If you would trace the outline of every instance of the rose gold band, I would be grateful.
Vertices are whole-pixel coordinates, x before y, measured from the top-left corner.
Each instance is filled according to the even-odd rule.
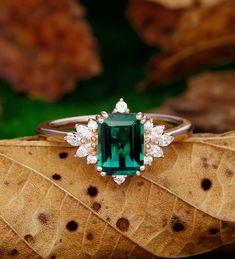
[[[84,115],[86,116],[81,116],[65,118],[51,121],[42,123],[42,124],[38,126],[37,131],[37,133],[48,136],[57,136],[64,137],[75,124],[85,124],[87,123],[89,118],[94,118],[97,116],[95,115]],[[174,137],[174,141],[179,141],[187,137],[191,134],[192,130],[192,126],[191,122],[186,119],[176,116],[160,114],[145,113],[146,117],[152,119],[155,125],[157,120],[158,121],[162,121],[171,125],[172,126],[168,128],[164,131]]]

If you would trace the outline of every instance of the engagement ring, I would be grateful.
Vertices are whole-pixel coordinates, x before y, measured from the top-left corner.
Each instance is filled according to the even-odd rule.
[[[159,114],[144,113],[140,112],[136,113],[131,113],[127,105],[122,98],[117,103],[112,113],[108,113],[103,111],[98,115],[79,116],[61,119],[43,123],[37,129],[38,134],[47,135],[60,136],[72,146],[78,147],[74,156],[78,158],[86,157],[87,164],[97,164],[96,169],[102,176],[112,176],[114,180],[117,184],[122,184],[125,180],[127,176],[141,175],[152,162],[156,158],[164,158],[164,153],[163,149],[174,141],[178,141],[184,139],[191,133],[192,125],[189,121],[183,118],[175,116]],[[71,128],[75,128],[75,131],[70,131]]]

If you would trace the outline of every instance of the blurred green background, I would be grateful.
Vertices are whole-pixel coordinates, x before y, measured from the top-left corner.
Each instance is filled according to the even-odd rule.
[[[4,82],[0,82],[0,95],[3,105],[3,117],[0,122],[0,138],[11,138],[23,136],[34,135],[36,126],[42,121],[71,116],[86,114],[93,114],[104,110],[111,111],[119,98],[123,97],[127,102],[132,111],[144,111],[153,108],[162,104],[166,99],[179,93],[185,88],[184,82],[180,82],[172,87],[147,93],[139,93],[136,87],[138,83],[145,79],[146,73],[147,65],[152,55],[158,52],[156,49],[148,47],[138,36],[135,31],[130,25],[125,15],[127,1],[99,1],[83,0],[82,3],[87,9],[87,19],[91,26],[99,45],[101,58],[104,70],[102,75],[86,81],[78,82],[76,88],[73,93],[67,95],[59,102],[54,104],[39,100],[29,100],[25,95],[16,93]]]

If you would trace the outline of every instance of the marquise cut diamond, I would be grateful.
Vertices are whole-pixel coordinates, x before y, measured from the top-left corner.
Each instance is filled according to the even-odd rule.
[[[104,111],[95,117],[89,118],[86,126],[79,124],[75,125],[76,131],[67,133],[65,140],[73,146],[77,146],[78,148],[75,155],[77,157],[86,157],[87,163],[90,164],[97,164],[97,170],[100,174],[102,176],[110,175],[117,184],[122,184],[125,180],[127,176],[141,175],[145,169],[145,165],[151,166],[154,158],[159,158],[164,157],[164,153],[162,147],[168,146],[174,139],[170,134],[164,133],[165,129],[165,125],[154,125],[154,122],[152,118],[147,118],[142,112],[136,113],[130,113],[127,105],[121,98],[111,114]]]
[[[86,145],[81,145],[76,152],[75,156],[78,157],[84,157],[90,154],[92,150],[92,148],[91,144],[84,144]]]

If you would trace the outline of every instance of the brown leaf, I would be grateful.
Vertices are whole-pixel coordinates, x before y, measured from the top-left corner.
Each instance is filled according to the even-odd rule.
[[[158,3],[166,7],[174,9],[177,8],[186,8],[191,7],[195,5],[206,6],[212,6],[218,4],[218,3],[226,1],[226,0],[191,0],[176,0],[149,0],[147,1]]]
[[[193,72],[216,65],[220,65],[235,60],[235,22],[235,0],[222,1],[222,3],[212,6],[197,5],[191,8],[179,9],[167,9],[164,11],[170,15],[163,19],[164,14],[162,10],[166,7],[143,0],[132,0],[129,8],[129,17],[134,25],[148,42],[155,45],[161,45],[164,49],[163,53],[154,57],[150,64],[148,72],[147,80],[140,86],[142,90],[149,89],[164,85],[176,80],[181,79]],[[152,20],[145,27],[141,27],[141,23],[146,20]],[[136,10],[141,7],[144,11],[141,16]],[[163,27],[169,25],[168,33],[164,33]],[[157,25],[160,21],[161,26]]]
[[[164,46],[168,43],[172,36],[172,34],[176,29],[178,25],[180,18],[185,10],[181,8],[182,9],[176,9],[172,10],[164,6],[152,1],[140,0],[131,0],[128,7],[127,14],[132,24],[140,35],[142,36],[147,43],[156,46]]]
[[[93,166],[87,165],[84,159],[77,160],[73,155],[76,150],[63,143],[51,142],[35,138],[0,141],[0,179],[2,188],[0,190],[0,216],[25,246],[17,249],[20,256],[28,249],[42,257],[75,258],[83,258],[89,256],[105,258],[111,255],[115,258],[153,258],[154,255],[166,257],[177,257],[188,256],[205,252],[235,241],[235,227],[233,211],[235,204],[232,199],[234,190],[231,179],[224,176],[225,169],[234,169],[234,148],[211,144],[209,140],[215,138],[221,140],[229,138],[235,139],[235,132],[225,136],[207,137],[199,136],[191,137],[185,142],[176,144],[166,150],[166,158],[155,161],[150,169],[146,170],[142,177],[130,177],[123,185],[118,186],[108,177],[100,177]],[[212,187],[206,191],[201,188],[201,179],[209,177],[212,182]],[[14,248],[13,241],[9,241],[9,250]],[[0,245],[4,253],[8,251],[5,247]],[[206,171],[204,164],[207,160],[208,166]],[[217,165],[217,170],[212,166]]]
[[[163,113],[168,113],[186,117],[192,121],[196,130],[208,132],[223,132],[235,129],[235,108],[234,104],[235,96],[235,74],[232,70],[227,72],[216,72],[212,73],[208,72],[197,76],[190,79],[188,83],[189,87],[185,93],[166,102],[164,106],[156,111]]]
[[[30,97],[39,98],[43,98],[54,101],[62,97],[65,93],[69,92],[73,89],[75,81],[88,78],[99,73],[101,69],[99,61],[97,57],[96,43],[91,34],[89,25],[85,22],[84,17],[85,11],[77,1],[71,0],[52,0],[46,2],[42,0],[30,1],[25,1],[13,0],[12,1],[2,0],[0,3],[0,76],[11,83],[12,87],[18,91],[27,93]]]

